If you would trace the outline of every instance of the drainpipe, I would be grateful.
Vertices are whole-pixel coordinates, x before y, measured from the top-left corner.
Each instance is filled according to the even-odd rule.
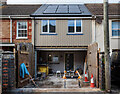
[[[10,43],[12,43],[12,20],[11,16],[9,16],[10,22]]]
[[[95,22],[95,33],[94,40],[95,38],[94,42],[96,42],[96,20]],[[96,19],[96,15],[95,18]]]
[[[96,23],[95,19],[96,21],[96,17],[97,16],[93,15],[92,28],[92,33],[93,31],[92,36],[92,43],[96,42]]]

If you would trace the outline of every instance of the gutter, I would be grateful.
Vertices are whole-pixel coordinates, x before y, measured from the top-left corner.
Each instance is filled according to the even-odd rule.
[[[55,49],[51,48],[52,49],[48,48],[49,49],[45,48],[36,48],[36,50],[45,51],[87,51],[87,48],[82,48],[78,49],[77,47],[77,49],[75,48],[71,49],[73,48],[60,48],[62,49],[58,48],[53,48]]]
[[[120,18],[120,15],[108,15],[110,20],[111,19],[114,18],[112,19],[116,19]],[[96,17],[99,17],[103,18],[105,16],[101,15],[96,15]]]
[[[0,15],[0,18],[8,18],[9,20],[9,17],[14,18],[26,18],[24,19],[28,18],[32,18],[28,15]]]
[[[95,43],[96,41],[96,20],[95,22]],[[93,17],[96,19],[96,16]]]
[[[28,15],[0,15],[0,16],[5,17],[11,16],[12,17],[31,17]]]
[[[92,19],[94,17],[35,17],[35,19]]]
[[[112,17],[120,16],[120,15],[108,15]],[[105,16],[103,15],[95,15],[98,16]]]
[[[0,42],[0,47],[3,46],[9,47],[7,46],[11,47],[16,45],[15,44],[9,43],[3,43],[1,44]]]

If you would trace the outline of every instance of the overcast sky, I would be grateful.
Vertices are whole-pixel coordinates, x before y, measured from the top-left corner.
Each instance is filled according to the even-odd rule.
[[[103,0],[7,0],[7,3],[10,4],[51,4],[49,3],[56,4],[57,3],[62,4],[65,3],[63,4],[69,3],[67,4],[73,3],[71,4],[76,3],[103,3]],[[108,0],[110,4],[111,3],[118,3],[120,0]]]

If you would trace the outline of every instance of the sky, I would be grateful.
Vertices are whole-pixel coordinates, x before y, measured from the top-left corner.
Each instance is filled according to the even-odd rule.
[[[76,4],[81,3],[79,4],[86,3],[103,3],[103,0],[7,0],[7,3],[10,4]],[[120,0],[108,0],[110,4],[111,3],[119,3],[120,1]]]

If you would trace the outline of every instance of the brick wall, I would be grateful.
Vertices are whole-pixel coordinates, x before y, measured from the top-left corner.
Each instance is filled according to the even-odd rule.
[[[13,39],[13,43],[22,43],[20,42],[31,43],[32,41],[32,20],[13,20],[13,25],[12,30],[13,28],[13,35],[12,33]],[[27,27],[28,33],[28,39],[16,39],[17,31],[17,21],[27,21],[28,29]]]
[[[14,66],[15,66],[14,63],[14,55],[12,54],[6,53],[8,54],[3,54],[2,63],[2,87],[3,91],[5,91],[9,89],[15,88],[15,73],[14,69],[15,71]]]
[[[10,41],[10,20],[0,20],[1,24],[0,25],[1,29],[0,30],[0,34],[1,38],[0,36],[0,42],[7,43],[11,42]]]

